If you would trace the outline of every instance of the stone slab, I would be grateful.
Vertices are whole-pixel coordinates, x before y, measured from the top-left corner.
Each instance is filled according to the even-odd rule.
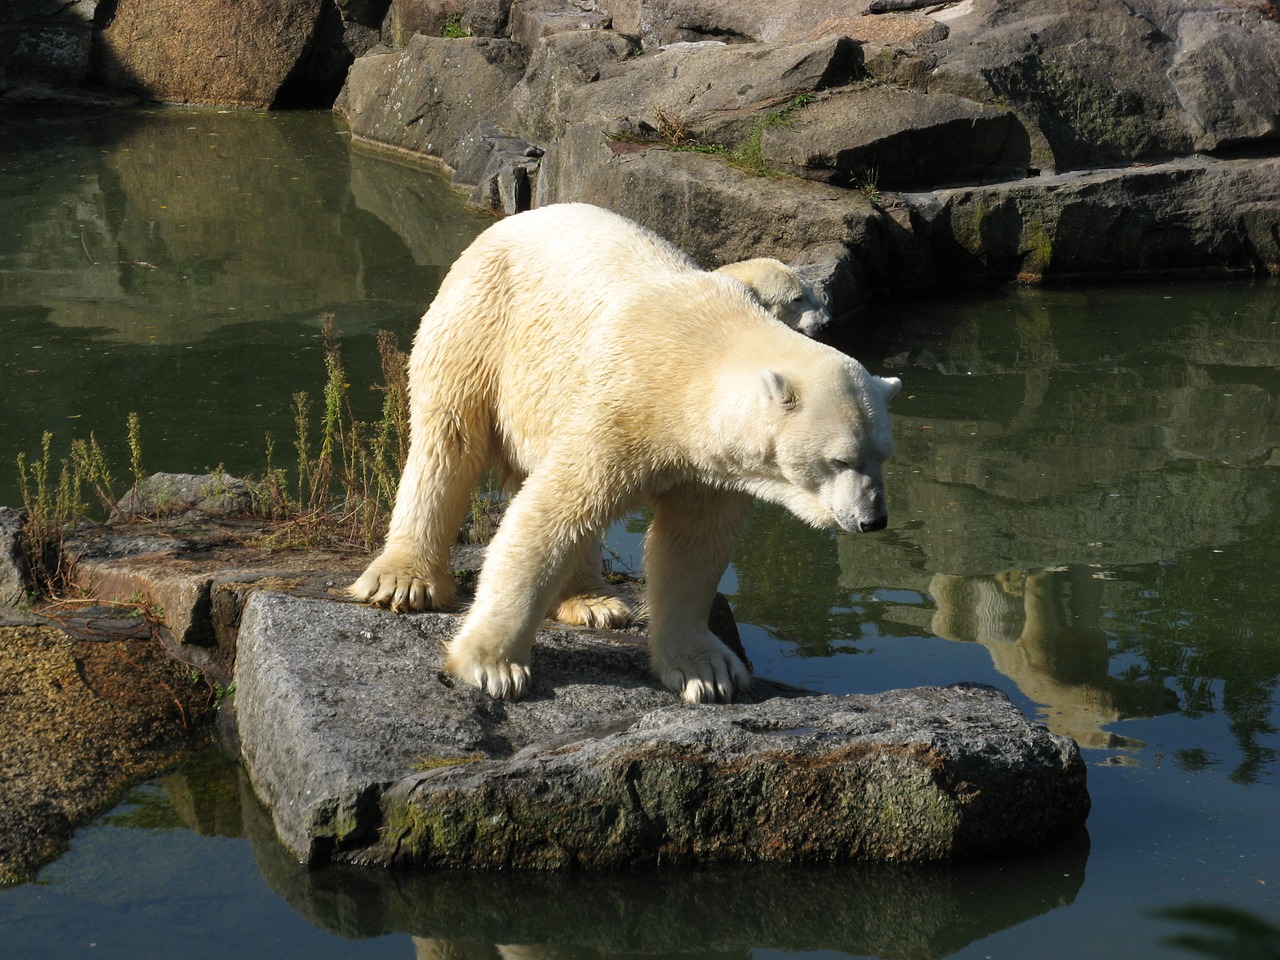
[[[236,667],[236,708],[243,755],[254,789],[271,811],[279,837],[300,860],[316,863],[334,860],[418,868],[448,866],[549,869],[744,862],[910,861],[961,860],[1043,846],[1078,830],[1089,810],[1084,764],[1074,743],[1026,720],[1002,693],[976,685],[889,692],[875,696],[819,697],[758,678],[753,702],[714,707],[683,704],[650,677],[645,653],[634,637],[551,629],[541,630],[533,657],[533,690],[521,703],[495,701],[442,672],[443,646],[459,619],[446,613],[399,616],[362,606],[263,591],[250,597],[241,622]]]

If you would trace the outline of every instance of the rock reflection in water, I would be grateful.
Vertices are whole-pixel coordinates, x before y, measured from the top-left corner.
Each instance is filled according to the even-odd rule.
[[[600,960],[611,957],[678,953],[705,960],[745,959],[756,947],[788,951],[835,950],[850,954],[925,960],[947,956],[977,940],[1073,902],[1083,882],[1089,845],[1085,832],[1043,855],[983,865],[904,867],[880,864],[792,869],[768,865],[710,871],[638,872],[620,874],[454,871],[413,874],[338,864],[315,869],[298,863],[278,841],[269,818],[237,765],[210,753],[205,764],[158,780],[180,818],[196,833],[245,837],[251,845],[259,872],[271,889],[316,927],[346,939],[363,939],[401,932],[413,936],[418,957],[439,960]]]
[[[352,147],[342,125],[329,115],[167,108],[87,117],[15,113],[5,118],[9,138],[23,150],[0,145],[0,316],[7,351],[0,355],[0,407],[8,415],[0,439],[0,464],[39,452],[43,430],[54,431],[53,460],[66,455],[73,437],[97,436],[114,465],[122,453],[126,415],[139,414],[148,468],[186,473],[220,463],[237,473],[262,471],[266,435],[292,436],[291,396],[299,389],[314,393],[325,374],[317,343],[327,315],[344,343],[344,364],[357,417],[374,416],[382,401],[366,386],[378,381],[374,332],[385,328],[407,343],[448,266],[491,219],[467,208],[438,173]],[[13,469],[0,472],[0,503],[21,503]]]
[[[46,312],[48,323],[64,329],[83,328],[125,343],[188,344],[231,324],[282,316],[304,316],[340,305],[400,299],[414,304],[410,319],[420,314],[444,271],[488,221],[464,209],[443,178],[364,151],[350,150],[340,124],[317,115],[251,114],[165,108],[98,123],[29,125],[51,142],[43,155],[51,174],[30,191],[0,201],[0,211],[21,227],[0,241],[0,264],[15,277],[6,290],[8,306],[27,304]],[[0,158],[0,183],[15,171]],[[406,275],[418,281],[406,290]]]

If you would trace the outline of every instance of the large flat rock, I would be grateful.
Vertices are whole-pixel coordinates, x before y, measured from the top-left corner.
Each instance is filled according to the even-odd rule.
[[[973,278],[1065,281],[1110,272],[1117,276],[1193,276],[1262,275],[1280,270],[1280,159],[1273,157],[1214,158],[1202,156],[1131,168],[1065,173],[987,186],[958,188],[906,195],[915,228],[935,249],[940,271]]]
[[[442,673],[442,647],[458,620],[446,613],[399,616],[357,605],[264,590],[249,597],[241,623],[236,662],[236,704],[242,751],[255,790],[271,811],[277,832],[297,858],[397,865],[556,868],[749,861],[957,860],[1042,846],[1076,831],[1089,812],[1084,764],[1074,743],[1026,720],[1001,692],[977,685],[893,691],[874,696],[820,697],[758,679],[754,702],[717,706],[684,705],[650,678],[646,655],[635,637],[546,629],[534,649],[532,693],[518,704],[494,701]]]

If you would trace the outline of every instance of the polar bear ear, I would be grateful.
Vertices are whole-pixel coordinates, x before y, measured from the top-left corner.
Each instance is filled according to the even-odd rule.
[[[884,389],[884,399],[888,401],[898,394],[902,386],[902,382],[899,378],[893,377],[887,378],[879,378],[881,385]]]
[[[780,406],[785,410],[790,410],[796,405],[797,396],[794,388],[788,380],[780,374],[768,368],[760,368],[759,375],[762,391],[767,400]]]

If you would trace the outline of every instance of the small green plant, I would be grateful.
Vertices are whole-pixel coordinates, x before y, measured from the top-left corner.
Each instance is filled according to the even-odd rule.
[[[468,524],[465,529],[467,542],[475,544],[487,543],[492,537],[497,525],[497,516],[501,510],[501,502],[492,473],[486,477],[483,485],[479,485],[472,490],[469,502]]]
[[[42,435],[39,457],[29,460],[24,452],[17,456],[17,470],[26,518],[22,533],[24,551],[30,565],[30,591],[36,595],[52,595],[60,591],[68,579],[69,569],[63,546],[67,528],[88,518],[89,506],[83,502],[83,491],[90,490],[107,513],[114,511],[116,499],[110,472],[104,452],[92,432],[88,440],[72,440],[69,459],[62,459],[55,472],[52,454],[53,433],[46,431]],[[130,414],[130,436],[137,437],[136,414]]]
[[[777,176],[778,172],[767,163],[763,156],[762,145],[763,136],[766,130],[786,125],[792,122],[796,113],[815,101],[814,95],[805,93],[796,96],[783,106],[767,113],[754,124],[742,145],[736,153],[736,160],[739,165],[758,175]]]
[[[163,621],[165,614],[164,607],[152,601],[139,591],[135,591],[130,597],[116,604],[127,614],[140,617],[147,621],[158,625]]]
[[[218,711],[226,704],[234,701],[236,686],[234,681],[225,686],[219,683],[212,684],[213,696],[213,710]]]
[[[813,94],[798,94],[785,104],[766,113],[753,124],[737,148],[733,149],[721,144],[700,142],[692,134],[691,126],[688,121],[662,110],[655,112],[655,134],[673,150],[721,156],[737,167],[758,176],[775,177],[782,175],[764,159],[762,142],[765,131],[791,122],[797,112],[815,101]]]
[[[441,34],[444,38],[453,39],[459,39],[469,37],[471,34],[462,23],[462,15],[461,11],[454,11],[449,13],[445,20],[441,30]]]
[[[141,490],[143,482],[147,477],[143,466],[140,419],[136,412],[130,412],[127,418],[127,436],[130,455],[130,465],[134,481],[135,499],[136,503],[136,492]]]
[[[202,671],[193,666],[189,666],[187,672],[188,680],[193,687],[204,683],[209,688],[211,699],[211,706],[216,713],[222,706],[233,701],[237,684],[233,681],[225,686],[218,682],[211,682]]]
[[[871,203],[878,204],[883,200],[878,185],[878,167],[864,168],[863,173],[858,182],[858,188]]]
[[[284,470],[274,467],[274,438],[267,436],[267,471],[256,485],[255,502],[260,513],[287,521],[273,533],[273,540],[297,546],[347,545],[370,549],[384,532],[408,449],[407,359],[388,332],[379,334],[378,347],[384,382],[381,419],[371,424],[356,419],[349,401],[349,390],[331,314],[323,316],[326,372],[318,439],[312,437],[312,406],[305,391],[293,395],[297,476],[292,496]]]

